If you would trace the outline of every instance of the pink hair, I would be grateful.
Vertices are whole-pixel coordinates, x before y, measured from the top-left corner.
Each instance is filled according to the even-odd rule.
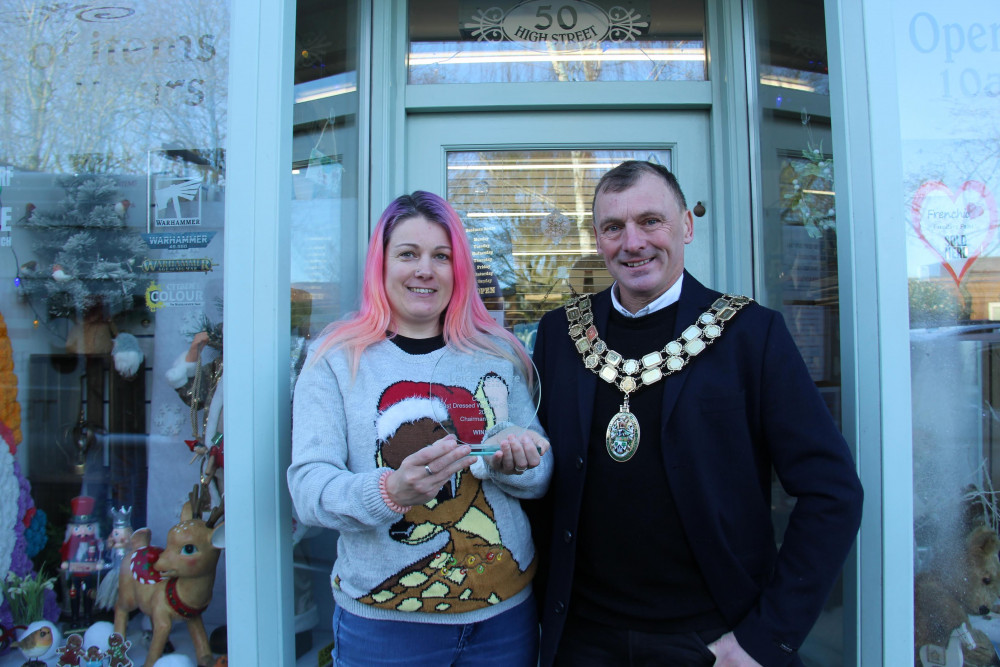
[[[346,350],[354,375],[359,365],[361,356],[368,346],[387,339],[387,332],[395,328],[383,277],[385,251],[393,231],[398,224],[411,218],[420,217],[442,226],[448,235],[452,248],[453,292],[443,318],[443,337],[447,345],[462,351],[483,351],[499,355],[515,363],[533,384],[532,364],[520,341],[496,322],[490,315],[478,293],[471,249],[459,215],[445,199],[425,191],[416,191],[412,194],[398,196],[384,211],[377,223],[369,243],[363,275],[360,309],[346,319],[330,324],[320,335],[322,340],[312,359],[318,360],[329,349],[336,347]],[[509,345],[510,349],[496,343],[492,337],[500,338]]]

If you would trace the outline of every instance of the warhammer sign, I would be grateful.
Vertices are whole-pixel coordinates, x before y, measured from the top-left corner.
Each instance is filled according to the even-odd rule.
[[[195,248],[204,248],[210,243],[216,232],[210,230],[209,232],[185,233],[144,233],[141,235],[146,244],[151,248],[156,249],[169,249],[173,250]]]
[[[550,0],[527,0],[505,11],[503,7],[495,6],[484,9],[477,7],[470,17],[463,12],[462,31],[478,41],[499,42],[503,41],[518,42],[538,51],[554,47],[562,51],[582,49],[602,41],[622,42],[635,40],[649,29],[648,17],[633,9],[616,5],[606,10],[594,3],[584,0],[565,0],[554,2]]]
[[[213,271],[213,260],[210,258],[197,258],[193,259],[146,259],[140,265],[140,270],[145,273],[164,272],[209,272]]]
[[[158,176],[153,181],[153,191],[156,226],[174,226],[201,225],[201,199],[202,177],[184,177]]]

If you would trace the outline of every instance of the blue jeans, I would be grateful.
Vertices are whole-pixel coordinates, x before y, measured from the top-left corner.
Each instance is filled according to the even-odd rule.
[[[529,598],[517,606],[485,621],[456,625],[366,619],[342,610],[339,606],[335,608],[333,619],[334,645],[333,656],[336,667],[366,667],[370,665],[405,665],[409,667],[535,667],[538,662],[539,629],[534,598]]]

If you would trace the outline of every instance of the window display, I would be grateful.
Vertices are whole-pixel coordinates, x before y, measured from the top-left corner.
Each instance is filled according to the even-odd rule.
[[[914,657],[917,664],[977,664],[994,664],[1000,642],[999,589],[995,574],[1000,511],[996,492],[1000,478],[998,447],[1000,391],[1000,313],[997,232],[1000,220],[995,194],[1000,188],[1000,136],[994,123],[984,121],[995,116],[995,97],[1000,91],[1000,58],[996,49],[979,49],[979,34],[987,29],[978,8],[965,1],[945,6],[927,2],[907,3],[893,2],[897,79],[900,99],[919,100],[919,104],[900,105],[898,120],[902,177],[897,204],[900,224],[906,226],[906,273],[908,285],[912,418],[912,480],[915,602]],[[948,580],[960,571],[970,580],[959,586]]]
[[[222,506],[221,398],[213,411],[212,382],[193,371],[221,366],[221,348],[200,349],[199,332],[221,333],[229,8],[225,1],[184,0],[169,4],[127,0],[110,4],[11,2],[0,13],[0,39],[8,46],[0,60],[0,94],[27,102],[7,105],[0,135],[0,334],[0,434],[4,440],[0,462],[0,664],[150,664],[163,645],[208,665],[225,652],[225,591],[223,552],[207,546],[204,574],[171,563],[178,540],[198,524],[199,506],[188,517],[180,512],[193,486],[201,489],[199,500]],[[169,613],[203,620],[207,630],[193,638],[175,630],[169,638],[128,611],[137,607],[157,617],[134,588],[144,586],[129,574],[141,547],[167,543],[166,551],[146,550],[146,577],[158,578]],[[174,366],[196,346],[199,358]],[[206,523],[213,527],[221,520],[221,510]]]

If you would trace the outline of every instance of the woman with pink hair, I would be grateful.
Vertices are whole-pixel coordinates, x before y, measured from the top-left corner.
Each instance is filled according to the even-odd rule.
[[[326,328],[315,345],[295,387],[293,453],[287,481],[301,522],[339,530],[337,556],[331,576],[334,599],[334,658],[337,665],[407,664],[412,665],[536,665],[539,628],[530,584],[537,564],[529,526],[518,499],[541,497],[553,472],[549,446],[535,417],[532,364],[518,340],[494,321],[478,295],[472,252],[459,216],[443,198],[419,190],[395,199],[380,217],[368,247],[359,312]],[[473,445],[486,445],[496,453],[474,455]]]

